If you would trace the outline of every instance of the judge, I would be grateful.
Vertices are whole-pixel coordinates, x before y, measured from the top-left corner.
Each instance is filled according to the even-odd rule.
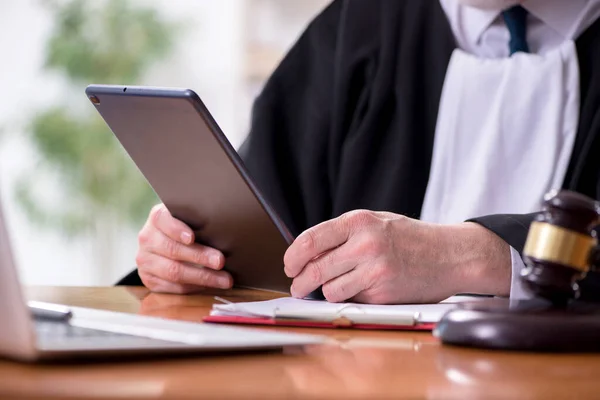
[[[336,0],[313,21],[270,78],[255,103],[251,132],[240,152],[259,188],[298,237],[284,256],[285,273],[293,279],[292,294],[300,298],[322,285],[325,298],[334,302],[348,300],[371,303],[435,302],[460,292],[519,297],[526,296],[517,280],[524,263],[520,256],[529,226],[546,192],[564,187],[598,199],[600,190],[600,0]],[[138,270],[125,279],[123,283],[143,283],[153,291],[187,293],[206,287],[230,288],[233,279],[222,269],[225,261],[221,253],[194,243],[191,229],[173,218],[163,206],[156,206],[139,236]],[[593,293],[594,280],[589,277],[583,293]]]

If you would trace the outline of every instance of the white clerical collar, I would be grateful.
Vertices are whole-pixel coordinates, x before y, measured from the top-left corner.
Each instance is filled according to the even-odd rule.
[[[483,34],[498,17],[502,10],[486,10],[465,6],[459,5],[456,11],[460,15],[461,25],[462,26],[465,38],[473,45],[477,44],[480,40]],[[456,2],[456,0],[450,0],[450,2]]]
[[[527,0],[522,4],[530,13],[559,34],[566,40],[576,39],[594,21],[585,17],[591,14],[596,14],[600,7],[600,0]],[[449,18],[458,18],[465,37],[473,46],[479,42],[483,34],[500,15],[502,10],[484,10],[472,7],[459,5],[456,0],[441,0],[442,4],[446,10],[453,8],[449,3],[455,3],[455,12],[448,12]]]
[[[528,0],[523,3],[523,7],[536,17],[558,33],[566,40],[574,40],[595,21],[586,17],[591,14],[596,14],[600,7],[600,1],[596,0]]]

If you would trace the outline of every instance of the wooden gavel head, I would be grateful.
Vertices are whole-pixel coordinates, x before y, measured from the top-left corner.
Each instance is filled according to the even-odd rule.
[[[590,269],[600,267],[600,253],[594,228],[600,223],[600,205],[589,197],[570,191],[552,192],[545,197],[543,210],[531,225],[523,253],[524,261],[526,265],[521,274],[521,280],[526,288],[536,296],[546,299],[558,306],[564,306],[572,299],[579,297],[579,280],[583,279]]]

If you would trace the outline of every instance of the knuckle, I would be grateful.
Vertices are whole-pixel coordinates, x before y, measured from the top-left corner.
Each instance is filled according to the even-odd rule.
[[[311,230],[310,229],[306,231],[305,231],[303,235],[302,241],[302,245],[305,250],[309,251],[315,248],[316,246],[317,241],[315,233]]]
[[[293,263],[294,259],[289,250],[285,252],[283,260],[284,264],[285,267],[289,266]]]
[[[198,285],[206,287],[218,287],[218,276],[215,274],[210,270],[205,268],[201,268],[198,274],[198,282],[194,282]]]
[[[336,261],[336,257],[334,251],[330,251],[322,256],[320,259],[320,262],[322,270],[325,270],[325,268],[329,268],[333,266],[334,265]]]
[[[352,225],[356,217],[358,210],[353,210],[355,211],[350,211],[343,214],[339,217],[339,219],[342,224],[347,226]]]
[[[147,260],[145,254],[142,252],[138,252],[136,255],[135,259],[136,265],[137,266],[139,267],[145,265]]]
[[[396,220],[386,219],[382,219],[381,222],[382,226],[382,230],[386,235],[390,235],[390,234],[394,229],[395,225],[403,222]]]
[[[372,214],[369,210],[357,209],[359,210],[354,210],[347,213],[342,216],[349,222],[355,224],[360,224],[367,221],[371,219]]]
[[[323,270],[324,269],[322,260],[315,260],[315,261],[311,263],[308,270],[309,274],[309,278],[311,282],[318,283],[322,283],[323,275],[324,277]]]
[[[371,254],[376,255],[380,255],[385,253],[385,243],[378,236],[374,236],[372,234],[368,243],[369,249],[370,247]]]
[[[143,228],[138,234],[138,242],[141,247],[146,247],[151,241],[151,237],[150,239],[151,234],[147,228]]]
[[[167,264],[165,272],[168,281],[175,283],[182,283],[183,279],[183,267],[178,261],[172,261]]]
[[[185,285],[177,284],[178,285],[174,285],[170,291],[171,293],[175,294],[179,294],[183,295],[184,294],[188,294],[192,292],[193,291],[189,286]]]
[[[361,297],[361,302],[369,304],[387,304],[388,302],[388,296],[384,292],[377,290],[369,290],[365,292],[364,291],[362,298]]]
[[[156,288],[158,284],[158,279],[152,275],[148,274],[145,273],[140,271],[139,275],[142,282],[148,289],[152,290],[156,289]]]
[[[369,272],[365,277],[369,286],[374,286],[375,282],[379,282],[386,281],[392,278],[392,269],[390,264],[386,262],[379,262],[372,267]]]
[[[374,287],[376,287],[379,281],[378,268],[379,268],[378,264],[375,264],[371,266],[362,266],[359,271],[359,272],[355,277],[356,284],[361,288],[361,291],[367,291]]]
[[[177,259],[177,258],[179,254],[179,247],[180,245],[176,242],[172,240],[168,239],[167,239],[165,240],[164,241],[164,246],[165,256],[171,259]]]
[[[209,258],[205,251],[199,250],[198,251],[194,251],[192,257],[194,263],[202,266],[206,264],[209,260]]]
[[[338,302],[345,300],[344,295],[344,290],[343,286],[336,284],[328,282],[322,286],[323,295],[326,299],[328,301],[333,303]]]
[[[201,283],[203,286],[210,287],[218,287],[217,277],[213,274],[209,273],[209,271],[205,271],[204,275],[203,273],[201,280],[202,279]]]
[[[366,234],[359,240],[356,246],[356,251],[361,255],[376,256],[382,253],[384,249],[383,243],[379,239],[376,235],[370,234]]]
[[[164,208],[163,204],[158,204],[154,206],[153,206],[150,212],[149,221],[154,225],[156,225],[159,221],[161,217],[162,211],[163,213]]]
[[[378,265],[374,265],[366,271],[365,272],[361,277],[362,282],[360,283],[362,284],[364,288],[368,288],[373,287],[378,280],[378,279],[380,275],[380,266]]]

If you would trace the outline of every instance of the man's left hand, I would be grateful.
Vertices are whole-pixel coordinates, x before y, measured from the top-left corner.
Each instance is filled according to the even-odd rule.
[[[291,289],[293,297],[303,298],[321,286],[326,299],[331,302],[341,302],[347,300],[363,303],[385,304],[438,302],[457,293],[481,293],[495,295],[508,295],[510,289],[511,271],[510,251],[508,244],[490,231],[475,223],[465,223],[453,225],[430,224],[392,213],[357,210],[320,224],[302,233],[289,248],[284,257],[286,275],[294,279]]]

